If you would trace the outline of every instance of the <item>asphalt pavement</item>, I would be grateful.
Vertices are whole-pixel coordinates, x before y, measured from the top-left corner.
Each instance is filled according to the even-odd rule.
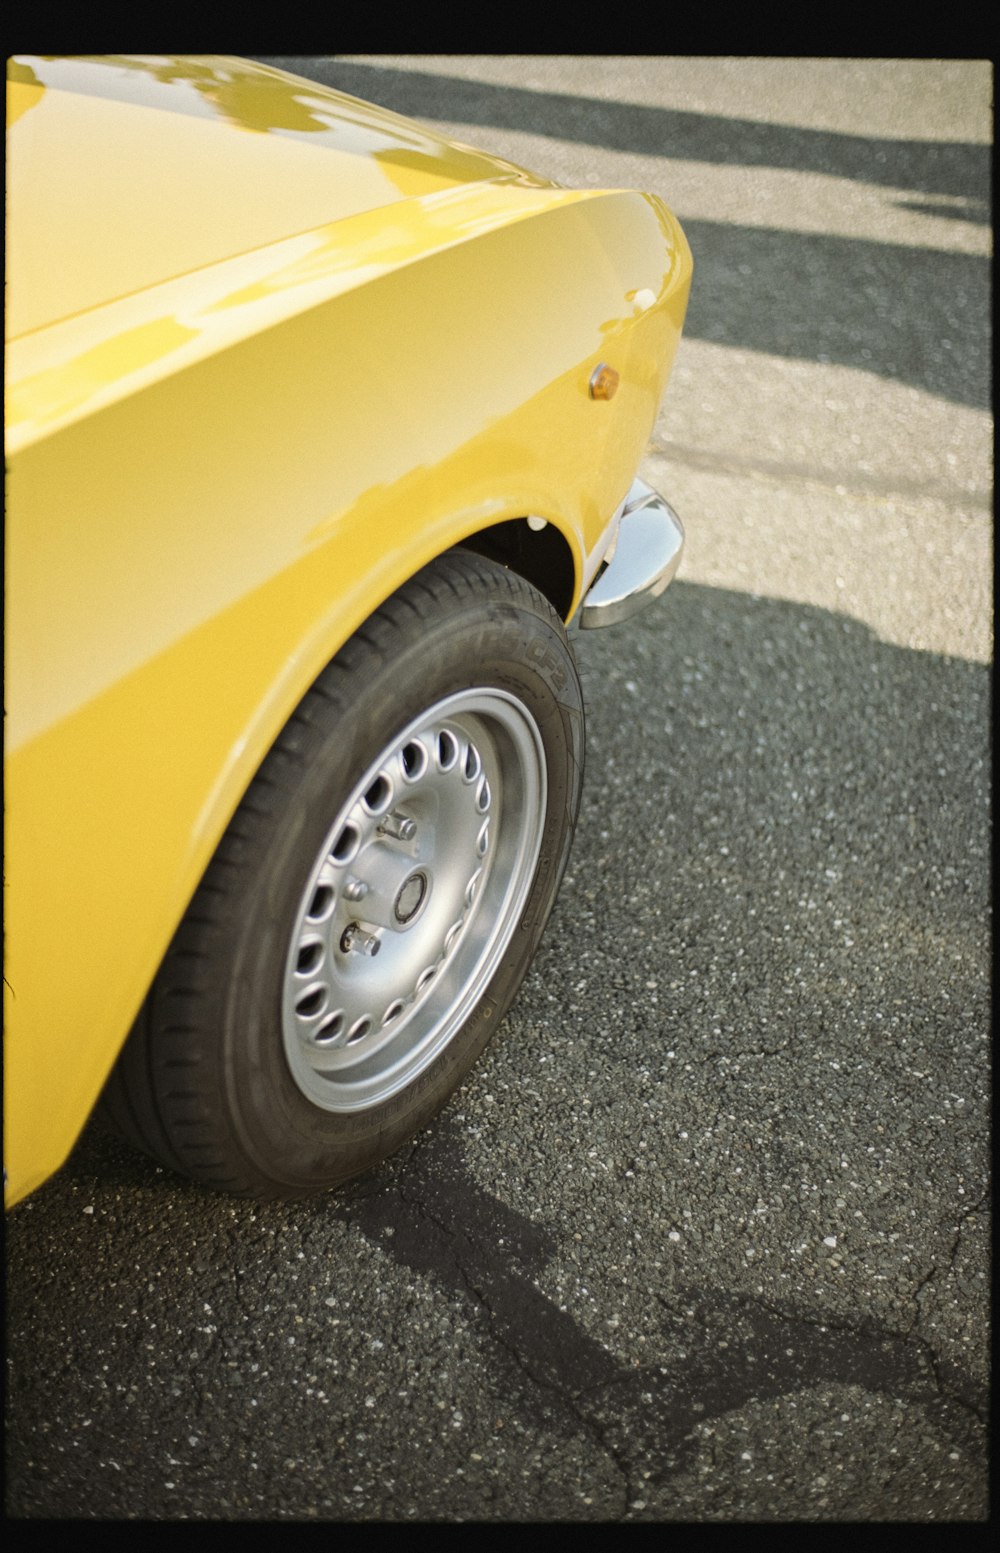
[[[589,714],[586,791],[570,870],[535,966],[489,1054],[434,1127],[367,1181],[307,1204],[258,1206],[204,1194],[91,1128],[62,1172],[7,1217],[7,1515],[23,1517],[436,1521],[982,1521],[988,1514],[989,1245],[988,1138],[990,693],[992,648],[990,66],[983,62],[408,56],[273,61],[434,124],[573,186],[637,186],[662,194],[686,226],[697,266],[687,328],[643,473],[678,507],[689,537],[679,577],[658,605],[615,631],[574,633]]]

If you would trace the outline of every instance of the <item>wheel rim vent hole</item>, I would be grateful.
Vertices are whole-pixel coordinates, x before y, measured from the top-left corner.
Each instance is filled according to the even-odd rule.
[[[459,753],[457,740],[449,731],[443,730],[438,734],[437,743],[437,755],[439,767],[443,771],[448,771],[455,765]]]
[[[373,814],[381,814],[388,808],[392,800],[393,794],[392,784],[384,773],[380,773],[364,795],[364,803],[369,812]]]
[[[475,746],[470,743],[467,750],[464,766],[465,780],[470,783],[476,779],[482,768],[481,758]]]
[[[428,757],[424,747],[418,740],[412,740],[404,746],[401,757],[404,774],[407,780],[414,781],[420,778],[426,769]]]
[[[296,972],[300,975],[310,975],[316,970],[323,956],[323,946],[319,941],[301,946],[298,953],[296,965]]]
[[[326,987],[317,987],[309,990],[301,995],[296,1002],[296,1012],[299,1017],[305,1019],[310,1019],[314,1018],[323,1012],[327,1001],[328,994]]]
[[[314,1040],[317,1044],[328,1044],[335,1041],[342,1035],[345,1023],[343,1013],[339,1011],[328,1018],[315,1033]]]
[[[323,920],[329,913],[332,908],[334,897],[334,892],[331,886],[322,885],[317,887],[313,895],[308,914],[309,920],[315,922]]]
[[[360,842],[360,833],[355,826],[348,824],[339,834],[332,850],[331,857],[335,863],[344,864],[350,861],[357,852]]]

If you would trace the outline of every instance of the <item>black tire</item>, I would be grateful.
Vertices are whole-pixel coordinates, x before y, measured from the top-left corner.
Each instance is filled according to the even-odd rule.
[[[379,1163],[432,1118],[466,1076],[520,987],[553,905],[569,852],[582,785],[584,727],[581,690],[564,628],[546,600],[522,578],[477,555],[459,550],[431,563],[379,609],[328,666],[288,722],[234,817],[177,932],[105,1092],[101,1109],[130,1140],[167,1165],[213,1188],[254,1197],[295,1197],[339,1184]]]

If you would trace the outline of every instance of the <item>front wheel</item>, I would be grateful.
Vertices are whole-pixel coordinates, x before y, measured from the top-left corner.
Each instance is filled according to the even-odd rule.
[[[286,725],[235,816],[173,942],[105,1094],[105,1108],[125,1133],[155,1157],[209,1185],[250,1196],[295,1196],[334,1185],[373,1166],[429,1121],[465,1076],[502,1018],[527,970],[555,898],[569,851],[582,783],[583,715],[579,682],[563,626],[544,599],[522,579],[480,556],[456,551],[430,564],[377,612],[332,661]]]

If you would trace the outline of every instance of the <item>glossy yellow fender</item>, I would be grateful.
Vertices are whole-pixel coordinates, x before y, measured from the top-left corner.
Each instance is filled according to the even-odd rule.
[[[227,59],[18,59],[8,65],[7,631],[5,1148],[8,1203],[23,1197],[62,1163],[99,1095],[186,911],[256,772],[314,681],[360,627],[425,566],[463,543],[521,572],[568,620],[597,572],[653,423],[683,320],[692,264],[680,227],[658,200],[634,193],[564,191],[391,115],[270,70]],[[620,379],[613,399],[593,398],[590,379],[607,362]]]

